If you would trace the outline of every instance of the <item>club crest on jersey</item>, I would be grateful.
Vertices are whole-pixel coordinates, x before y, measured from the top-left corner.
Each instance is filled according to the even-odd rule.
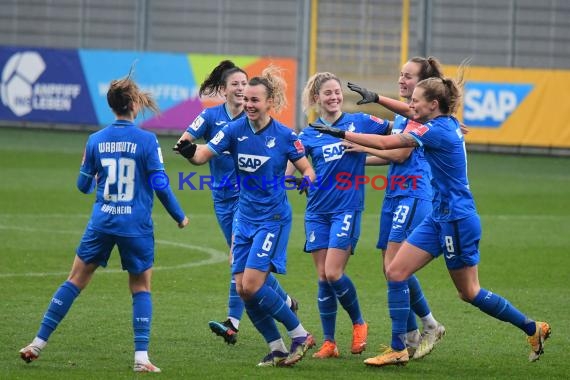
[[[341,142],[337,142],[337,143],[325,145],[322,147],[323,157],[326,163],[331,161],[340,159],[343,155],[344,151],[347,147],[343,146]]]
[[[276,139],[275,137],[267,136],[266,139],[265,143],[268,148],[272,148],[275,147],[276,143]]]
[[[347,130],[347,131],[352,132],[353,132],[357,129],[356,128],[353,122],[351,122],[348,127]]]
[[[266,162],[270,159],[270,157],[264,156],[252,155],[239,153],[237,161],[238,161],[238,167],[240,170],[252,173],[256,171]]]

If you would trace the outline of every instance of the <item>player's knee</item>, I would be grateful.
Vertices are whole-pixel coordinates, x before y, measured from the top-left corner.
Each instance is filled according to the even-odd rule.
[[[343,271],[341,270],[330,270],[332,271],[327,271],[325,275],[327,280],[329,283],[338,281],[342,276],[343,275]]]
[[[461,300],[468,303],[472,303],[472,302],[475,298],[477,294],[474,292],[468,289],[466,290],[459,290],[457,294],[460,300]]]
[[[243,300],[248,300],[252,298],[259,289],[260,288],[259,286],[254,284],[255,283],[244,283],[246,284],[242,284],[242,286],[237,289],[240,296]]]
[[[385,275],[387,280],[390,281],[404,281],[408,279],[411,274],[406,271],[402,268],[399,268],[399,267],[392,264],[388,264],[390,265],[385,266]]]

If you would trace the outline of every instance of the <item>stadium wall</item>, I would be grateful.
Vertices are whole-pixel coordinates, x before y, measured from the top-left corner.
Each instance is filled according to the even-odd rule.
[[[450,67],[469,57],[474,68],[543,70],[563,74],[570,69],[570,51],[568,47],[570,2],[555,0],[480,0],[476,1],[446,0],[223,0],[198,1],[176,0],[0,0],[0,46],[98,50],[122,52],[151,52],[155,54],[211,54],[226,58],[235,56],[282,57],[296,61],[296,82],[291,84],[297,89],[290,103],[298,103],[303,84],[311,71],[333,71],[344,81],[357,82],[386,96],[397,97],[398,89],[396,83],[402,57],[434,55]],[[507,125],[491,130],[486,126],[476,125],[467,140],[483,147],[528,147],[535,143],[527,138],[536,132],[525,133],[527,137],[505,141],[498,135],[514,133]],[[348,112],[363,111],[390,118],[389,113],[377,106],[356,107],[357,96],[347,90],[345,94],[345,108]],[[538,117],[527,118],[518,128],[531,128],[534,132],[545,127]],[[525,109],[539,87],[534,86],[531,94],[507,120],[510,124]],[[479,78],[492,83],[511,83],[509,70],[502,72],[505,77]],[[565,109],[570,102],[565,92],[557,93],[558,109]],[[305,121],[299,107],[295,108],[296,117],[291,124],[298,126]],[[404,4],[409,4],[409,17],[406,29],[402,21]],[[554,146],[568,146],[567,135],[562,135]],[[309,30],[316,30],[314,50],[309,42]],[[558,130],[569,130],[567,119],[558,126]],[[537,148],[550,149],[541,141]],[[311,9],[316,9],[317,17],[311,17]],[[29,121],[20,121],[19,125],[29,125]],[[403,52],[403,39],[408,43]],[[527,83],[526,79],[519,79],[520,84]]]

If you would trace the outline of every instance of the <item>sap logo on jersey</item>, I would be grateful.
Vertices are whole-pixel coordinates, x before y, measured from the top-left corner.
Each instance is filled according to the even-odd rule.
[[[244,154],[239,153],[238,156],[238,168],[241,170],[252,173],[256,171],[266,162],[268,161],[270,157]]]
[[[322,146],[323,157],[325,161],[326,162],[327,162],[340,159],[343,155],[344,151],[347,147],[343,146],[341,142]]]
[[[467,82],[465,86],[465,97],[463,114],[464,122],[467,126],[498,128],[512,114],[533,88],[532,84],[497,83],[481,82]]]

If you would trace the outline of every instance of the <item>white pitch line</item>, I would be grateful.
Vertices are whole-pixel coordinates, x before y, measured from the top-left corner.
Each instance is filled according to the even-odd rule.
[[[153,270],[157,271],[172,270],[196,267],[207,265],[220,263],[228,260],[227,253],[212,248],[189,244],[164,240],[154,240],[158,244],[168,245],[187,249],[199,251],[209,254],[207,259],[171,266],[153,266]],[[16,273],[0,273],[0,278],[27,277],[65,276],[69,274],[69,271],[65,272],[38,272]],[[0,225],[0,229],[9,230],[18,230],[28,232],[43,232],[69,234],[77,234],[77,231],[63,230],[57,230],[43,229],[24,227],[19,227]],[[96,273],[112,274],[126,272],[121,269],[111,269],[101,268]]]

